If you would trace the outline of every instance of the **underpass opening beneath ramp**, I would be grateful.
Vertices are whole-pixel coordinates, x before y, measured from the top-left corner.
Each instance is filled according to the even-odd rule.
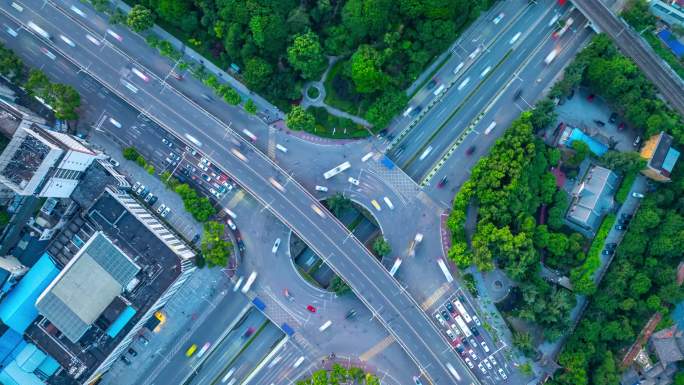
[[[322,200],[327,209],[345,225],[373,254],[381,263],[384,256],[389,256],[391,250],[383,235],[377,220],[367,208],[341,194],[336,194]],[[351,292],[350,288],[342,279],[338,277],[322,258],[315,253],[295,234],[291,232],[288,246],[294,267],[305,282],[316,289],[341,295]]]

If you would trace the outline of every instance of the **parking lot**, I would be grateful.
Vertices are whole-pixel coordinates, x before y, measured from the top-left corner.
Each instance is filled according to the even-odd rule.
[[[508,380],[511,370],[502,353],[503,345],[497,346],[483,326],[481,320],[471,303],[469,297],[459,288],[445,300],[437,304],[432,313],[433,317],[439,328],[470,369],[484,382],[493,384],[504,383]]]

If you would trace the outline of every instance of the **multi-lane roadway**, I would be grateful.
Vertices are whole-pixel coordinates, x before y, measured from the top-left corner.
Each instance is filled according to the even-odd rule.
[[[448,69],[452,73],[436,79],[432,88],[436,93],[442,86],[446,86],[436,103],[422,116],[413,117],[411,113],[400,122],[406,124],[417,117],[421,119],[408,130],[403,137],[398,137],[391,146],[390,155],[411,177],[420,182],[469,125],[510,81],[513,74],[528,63],[531,57],[543,56],[541,60],[553,49],[554,44],[560,46],[570,34],[564,35],[557,41],[550,36],[565,19],[563,15],[568,7],[556,7],[552,1],[542,1],[537,4],[529,4],[516,14],[509,15],[511,23],[500,26],[501,30],[489,44],[478,46],[468,53],[454,52],[455,58],[451,60]],[[494,21],[489,22],[495,27]],[[422,108],[428,109],[429,104]],[[577,18],[578,12],[573,15]]]
[[[100,39],[105,34],[93,30],[83,22],[82,17],[66,8],[50,2],[24,1],[21,13],[6,3],[1,7],[4,13],[36,35],[27,25],[31,21],[51,35],[53,39],[43,39],[47,51],[54,55],[62,55],[80,67],[83,72],[95,78],[119,96],[187,143],[199,147],[213,162],[229,172],[239,183],[295,232],[343,278],[349,281],[355,293],[372,311],[416,363],[427,378],[434,383],[474,383],[478,382],[455,354],[447,349],[448,344],[416,303],[361,244],[303,188],[280,168],[224,124],[164,82],[151,70],[145,67],[119,47],[120,42]],[[59,36],[66,36],[72,44],[68,44]],[[456,368],[452,372],[447,366]]]

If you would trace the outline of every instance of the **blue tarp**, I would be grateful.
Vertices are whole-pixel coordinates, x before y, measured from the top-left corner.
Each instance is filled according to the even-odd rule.
[[[59,271],[46,252],[38,261],[11,291],[0,304],[0,319],[9,327],[19,333],[23,333],[38,315],[35,303],[38,297],[59,273]]]
[[[578,140],[583,142],[587,144],[591,152],[598,156],[602,156],[604,154],[608,151],[608,147],[587,135],[578,128],[574,128],[571,133],[567,140],[566,146],[570,147],[573,141]]]
[[[113,338],[122,330],[133,317],[136,313],[136,311],[132,306],[128,306],[107,329],[106,333]]]
[[[281,327],[284,332],[289,336],[291,337],[295,332],[293,328],[288,325],[287,323],[283,323]]]
[[[255,297],[252,301],[252,302],[260,311],[264,311],[264,310],[266,307],[265,303],[257,297]]]
[[[670,49],[677,57],[681,59],[684,54],[684,44],[678,41],[676,37],[673,36],[669,30],[663,28],[657,35]]]

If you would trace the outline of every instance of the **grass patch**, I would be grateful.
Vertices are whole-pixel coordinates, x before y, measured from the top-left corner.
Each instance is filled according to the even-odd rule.
[[[323,107],[314,107],[312,106],[307,109],[315,118],[316,124],[312,133],[318,136],[322,137],[338,139],[361,138],[369,137],[370,133],[364,126],[357,124],[350,119],[342,118],[332,115]]]
[[[618,190],[615,195],[615,199],[618,203],[623,204],[626,200],[628,196],[630,190],[637,176],[637,172],[632,172],[626,174],[622,180],[621,184]]]
[[[616,221],[617,218],[615,214],[607,214],[604,218],[590,247],[585,260],[582,265],[572,270],[570,275],[575,291],[584,294],[593,294],[596,288],[593,282],[593,275],[600,266],[600,256],[604,246],[605,239]]]
[[[315,99],[319,97],[320,93],[319,89],[317,87],[313,86],[312,86],[307,89],[307,96],[312,99]]]

